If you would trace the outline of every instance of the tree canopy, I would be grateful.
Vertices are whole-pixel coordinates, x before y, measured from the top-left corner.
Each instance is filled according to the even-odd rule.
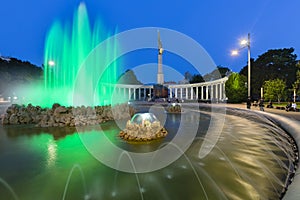
[[[217,68],[211,72],[203,76],[204,80],[207,81],[211,81],[219,79],[224,77],[228,75],[227,74],[231,71],[229,68],[220,66],[217,66]]]
[[[293,88],[297,90],[297,93],[299,96],[300,92],[300,61],[295,65],[297,66],[296,79],[293,85]]]
[[[11,93],[13,93],[15,89],[26,84],[33,83],[33,81],[41,81],[43,76],[43,69],[32,64],[27,61],[22,61],[15,58],[6,58],[0,57],[0,95],[2,94],[5,96],[11,95]]]
[[[219,66],[211,72],[206,74],[203,76],[200,74],[196,74],[192,75],[188,72],[185,72],[185,80],[188,80],[190,84],[191,83],[199,83],[207,81],[211,81],[219,79],[224,77],[228,75],[231,71],[230,69],[226,67]]]
[[[203,77],[199,74],[194,74],[189,82],[192,83],[199,83],[204,82],[204,81]]]
[[[137,78],[135,74],[132,70],[127,70],[126,72],[120,75],[118,82],[120,84],[129,84],[138,85],[142,85],[142,84]]]
[[[292,88],[294,83],[296,79],[296,74],[297,66],[296,68],[297,60],[297,56],[294,52],[294,48],[285,48],[281,49],[273,49],[269,50],[261,55],[255,60],[251,59],[251,89],[252,97],[257,98],[260,96],[260,89],[263,85],[265,81],[277,79],[277,78],[282,80],[286,82],[288,88]],[[245,66],[239,73],[247,77],[248,75],[248,66]]]
[[[247,98],[247,89],[245,85],[246,79],[246,77],[237,73],[232,73],[229,77],[225,84],[225,87],[226,95],[228,98],[228,102],[237,103],[245,101]]]
[[[286,92],[285,87],[286,89],[286,85],[285,81],[282,80],[277,78],[277,79],[265,81],[263,86],[264,90],[264,97],[266,100],[270,100],[275,101],[275,100],[279,102],[286,97]]]

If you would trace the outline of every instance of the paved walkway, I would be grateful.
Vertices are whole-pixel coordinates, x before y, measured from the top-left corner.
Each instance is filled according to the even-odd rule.
[[[273,108],[264,108],[264,112],[272,113],[275,114],[283,116],[294,119],[295,120],[300,121],[300,112],[288,111],[290,112],[284,111],[286,110],[281,110]],[[227,104],[228,107],[232,107],[236,108],[247,109],[246,106],[246,104]],[[254,110],[259,111],[259,107],[251,106],[251,110]]]

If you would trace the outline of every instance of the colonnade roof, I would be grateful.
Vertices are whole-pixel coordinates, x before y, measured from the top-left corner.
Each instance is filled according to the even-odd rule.
[[[163,85],[171,88],[178,88],[195,87],[207,86],[209,85],[224,84],[228,79],[228,77],[223,77],[225,78],[218,79],[213,81],[197,83],[189,84],[177,84]],[[153,85],[140,85],[122,84],[116,84],[116,87],[125,88],[153,88]]]

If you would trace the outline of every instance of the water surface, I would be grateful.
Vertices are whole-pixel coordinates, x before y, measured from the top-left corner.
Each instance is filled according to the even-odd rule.
[[[242,112],[235,115],[226,115],[225,122],[220,136],[215,146],[209,154],[203,158],[199,158],[199,152],[208,128],[210,119],[209,113],[202,113],[189,111],[182,116],[177,114],[167,114],[165,126],[169,133],[164,139],[142,144],[131,144],[121,140],[118,136],[120,129],[115,122],[108,122],[101,126],[104,133],[98,130],[98,127],[87,127],[81,132],[77,133],[76,129],[64,128],[43,129],[30,126],[18,126],[0,127],[0,195],[1,199],[90,199],[242,199],[279,199],[282,190],[285,186],[289,170],[293,168],[293,152],[287,138],[286,133],[271,121],[259,116],[245,117]],[[181,157],[169,166],[153,172],[136,174],[120,172],[106,166],[97,160],[86,148],[86,141],[92,146],[102,145],[100,139],[105,135],[118,147],[134,152],[148,152],[155,151],[173,138],[178,131],[179,124],[184,120],[184,128],[189,134],[189,127],[199,125],[196,137],[193,143]]]

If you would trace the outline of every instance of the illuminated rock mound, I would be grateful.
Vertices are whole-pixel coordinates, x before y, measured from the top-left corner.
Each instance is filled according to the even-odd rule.
[[[135,109],[126,104],[122,104],[111,106],[98,106],[90,107],[92,106],[68,107],[62,106],[56,102],[51,108],[42,108],[39,106],[34,106],[30,104],[28,106],[13,104],[7,108],[6,112],[0,118],[2,118],[2,124],[5,125],[32,124],[34,124],[38,127],[71,127],[80,126],[95,125],[109,121],[115,120],[126,119],[128,115],[123,114],[128,113],[131,117],[135,113]]]
[[[157,119],[154,114],[150,113],[138,113],[133,116],[131,120],[128,120],[127,125],[126,123],[126,128],[120,132],[119,136],[123,139],[129,141],[149,141],[161,138],[166,136],[167,135],[167,131],[166,130],[160,123]]]
[[[173,103],[169,105],[166,110],[168,113],[182,113],[183,111],[180,104],[176,103]]]

